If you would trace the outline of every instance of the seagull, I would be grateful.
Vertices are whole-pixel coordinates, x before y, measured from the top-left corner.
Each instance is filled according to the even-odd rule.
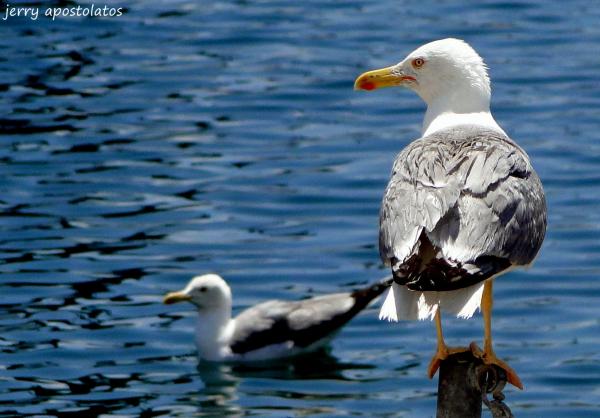
[[[232,319],[232,292],[224,279],[216,274],[205,274],[193,278],[182,291],[168,293],[162,302],[169,304],[186,301],[196,306],[198,314],[196,324],[196,343],[200,360],[212,362],[232,362],[265,361],[297,356],[315,351],[325,346],[335,334],[373,300],[384,292],[391,285],[391,278],[352,292],[331,294],[298,301],[288,301],[274,300],[264,302],[250,307]]]
[[[403,149],[396,157],[380,210],[379,251],[383,262],[392,268],[393,282],[380,311],[380,319],[395,321],[402,319],[435,319],[437,334],[437,350],[428,367],[429,378],[434,376],[441,362],[451,354],[469,350],[486,364],[494,364],[504,369],[511,384],[522,389],[522,382],[514,370],[497,357],[493,349],[491,330],[492,290],[494,278],[514,268],[529,266],[535,259],[544,239],[546,228],[546,202],[541,182],[524,150],[507,135],[494,119],[490,111],[491,88],[486,65],[474,49],[462,40],[449,38],[432,42],[421,46],[396,65],[364,73],[355,80],[355,89],[368,91],[391,86],[406,87],[416,92],[427,104],[421,136]],[[484,347],[482,352],[473,342],[468,348],[450,348],[444,342],[440,311],[444,310],[462,318],[470,318],[478,308],[482,311],[484,326]]]

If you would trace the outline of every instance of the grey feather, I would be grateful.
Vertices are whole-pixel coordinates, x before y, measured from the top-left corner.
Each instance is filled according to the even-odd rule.
[[[299,301],[268,301],[249,308],[240,313],[235,319],[235,331],[230,345],[234,353],[243,354],[273,344],[290,343],[295,347],[304,348],[331,336],[369,304],[372,300],[381,294],[391,283],[390,279],[382,281],[350,293],[340,293],[316,297]]]
[[[341,293],[297,301],[283,301],[275,300],[264,302],[243,311],[236,317],[236,332],[234,340],[243,340],[251,333],[257,331],[271,329],[277,321],[286,321],[291,330],[302,330],[331,319],[337,315],[343,314],[353,306],[354,300],[350,293]]]
[[[421,237],[425,236],[438,251],[435,257],[446,261],[451,265],[479,265],[477,259],[489,261],[489,257],[509,260],[507,264],[494,262],[495,266],[526,265],[533,261],[542,243],[546,228],[546,206],[542,185],[525,152],[509,138],[501,133],[476,126],[465,125],[439,131],[410,143],[396,158],[391,178],[385,192],[380,213],[380,254],[383,261],[398,270],[419,252]]]

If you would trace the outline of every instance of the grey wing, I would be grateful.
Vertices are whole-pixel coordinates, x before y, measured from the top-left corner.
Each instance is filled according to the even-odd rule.
[[[397,157],[393,167],[392,176],[385,191],[380,212],[379,250],[382,260],[387,264],[401,264],[417,250],[418,241],[423,230],[431,233],[440,221],[456,203],[462,190],[456,178],[447,175],[444,149],[441,144],[417,140],[404,149]]]
[[[415,289],[426,290],[427,286],[437,289],[460,288],[489,277],[513,265],[522,265],[532,262],[543,241],[546,225],[546,208],[542,186],[525,153],[507,137],[491,131],[454,130],[440,137],[426,138],[416,142],[417,147],[413,146],[413,159],[395,162],[409,169],[395,172],[388,186],[382,207],[380,229],[380,251],[383,258],[392,264],[392,268],[404,275],[414,274],[409,280]],[[398,159],[409,157],[410,154],[401,154]]]
[[[528,177],[522,178],[511,175],[500,181],[481,195],[471,194],[466,191],[461,197],[447,224],[442,226],[430,235],[431,242],[443,249],[444,257],[465,263],[483,256],[492,256],[508,260],[511,265],[527,265],[533,261],[542,243],[546,228],[546,208],[541,183],[535,173],[531,172]]]
[[[294,308],[295,302],[273,301],[267,301],[242,311],[239,315],[235,317],[235,329],[230,345],[234,353],[242,354],[277,342],[282,342],[279,338],[282,329],[286,323],[285,319]]]
[[[231,346],[233,352],[241,354],[273,344],[290,342],[299,347],[306,347],[332,333],[351,318],[345,319],[355,305],[356,301],[349,292],[313,298],[301,301],[271,301],[262,303],[244,311],[235,318],[236,326]]]

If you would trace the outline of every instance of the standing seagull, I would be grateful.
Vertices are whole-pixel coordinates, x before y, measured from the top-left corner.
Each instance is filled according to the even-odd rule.
[[[492,347],[491,326],[492,292],[493,279],[514,267],[531,265],[544,239],[546,227],[546,204],[541,182],[524,150],[508,137],[490,114],[491,89],[486,67],[480,56],[464,41],[456,39],[443,39],[421,46],[396,65],[362,74],[356,80],[354,89],[369,90],[391,86],[403,86],[414,90],[427,104],[422,130],[422,137],[409,144],[396,158],[380,211],[379,249],[382,260],[391,267],[394,281],[380,312],[380,318],[396,321],[400,319],[435,319],[437,332],[437,350],[428,368],[429,378],[434,376],[441,362],[450,354],[468,349],[447,347],[443,339],[440,308],[463,318],[470,318],[478,307],[482,309],[484,321],[484,349],[481,353],[473,343],[470,350],[487,364],[495,364],[506,370],[509,382],[522,390],[522,383],[512,368],[496,357]]]
[[[167,294],[162,301],[166,304],[187,301],[195,305],[198,311],[196,327],[196,342],[200,359],[208,361],[229,361],[238,362],[268,360],[290,357],[314,351],[326,345],[334,335],[338,331],[390,285],[390,279],[349,293],[339,293],[315,297],[299,301],[283,301],[273,300],[264,302],[244,310],[236,317],[232,319],[232,296],[231,291],[225,280],[215,274],[205,274],[192,279],[184,290]]]

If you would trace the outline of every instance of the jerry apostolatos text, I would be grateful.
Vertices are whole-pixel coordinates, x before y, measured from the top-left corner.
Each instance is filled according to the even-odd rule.
[[[44,10],[43,15],[52,19],[53,20],[60,17],[119,17],[123,15],[123,8],[121,7],[116,8],[105,6],[97,6],[93,4],[85,7],[79,5],[75,7],[66,7],[62,8],[58,7],[49,7]],[[11,7],[10,4],[7,4],[2,20],[7,20],[14,17],[26,17],[32,20],[37,20],[40,14],[40,9],[37,7]]]

